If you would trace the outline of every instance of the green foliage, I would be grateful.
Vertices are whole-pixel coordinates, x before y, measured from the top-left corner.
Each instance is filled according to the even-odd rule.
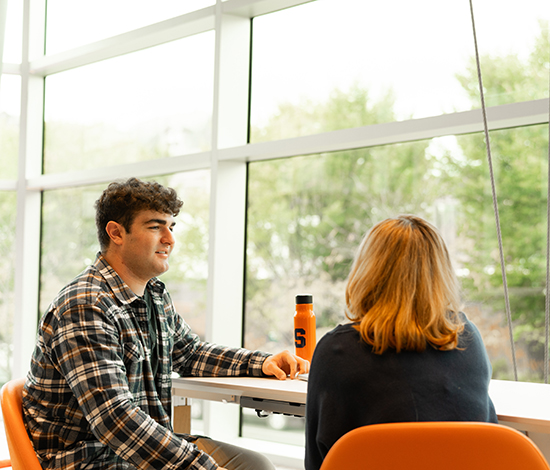
[[[500,56],[481,55],[480,60],[486,106],[492,106],[515,102],[532,100],[548,97],[548,79],[550,58],[549,53],[548,22],[540,20],[539,25],[540,31],[529,57],[523,60],[515,54]],[[457,79],[468,94],[472,102],[472,107],[477,108],[481,107],[477,70],[475,58],[473,56],[463,73],[457,75]]]
[[[161,158],[167,156],[165,150],[158,140],[151,137],[149,132],[141,132],[137,129],[132,131],[123,131],[101,123],[86,125],[76,123],[54,122],[45,122],[44,149],[44,173],[64,172],[68,170],[83,170],[87,169]]]
[[[159,278],[165,283],[177,310],[191,326],[194,332],[204,338],[205,330],[207,278],[208,274],[208,241],[210,190],[210,170],[201,170],[151,178],[162,184],[175,189],[184,203],[176,221],[174,233],[176,241],[175,249],[170,257],[170,269]]]
[[[80,188],[71,188],[47,191],[43,195],[41,250],[41,270],[40,311],[43,314],[60,289],[82,271],[85,267],[93,262],[99,249],[95,226],[94,204],[103,189],[104,185],[95,185],[90,187]]]
[[[251,142],[276,140],[337,130],[393,121],[394,117],[393,111],[394,97],[392,90],[388,90],[378,102],[370,99],[368,91],[355,84],[347,91],[337,89],[333,91],[326,102],[316,102],[306,99],[298,104],[288,103],[282,103],[278,106],[278,110],[270,119],[268,123],[264,128],[251,128]]]
[[[548,125],[509,129],[490,133],[490,143],[497,194],[507,279],[510,293],[510,304],[514,325],[515,339],[527,352],[531,366],[542,371],[545,305],[546,259],[546,223],[548,156]],[[472,135],[457,138],[464,157],[458,161],[447,154],[446,162],[451,174],[461,174],[462,182],[452,193],[461,201],[460,237],[475,241],[469,248],[464,265],[470,269],[470,275],[463,281],[470,300],[484,303],[491,309],[504,316],[504,305],[501,270],[492,205],[485,141],[483,135]],[[530,56],[524,61],[513,55],[501,57],[481,57],[482,75],[487,105],[497,105],[511,102],[548,97],[549,54],[548,25],[541,22],[541,32]],[[480,101],[474,60],[458,79],[469,93],[473,107],[479,107]]]

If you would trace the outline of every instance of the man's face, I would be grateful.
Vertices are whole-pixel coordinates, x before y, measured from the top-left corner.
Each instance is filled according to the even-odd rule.
[[[168,214],[148,210],[137,213],[128,233],[124,231],[121,249],[122,262],[135,278],[146,283],[152,278],[160,275],[170,269],[168,260],[175,243],[172,231],[175,224],[174,217]]]

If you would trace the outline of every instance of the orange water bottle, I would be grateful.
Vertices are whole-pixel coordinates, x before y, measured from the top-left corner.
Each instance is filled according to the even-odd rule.
[[[311,361],[316,344],[316,319],[313,310],[313,296],[309,294],[296,295],[296,310],[294,318],[294,328],[295,350],[296,355],[306,360]]]

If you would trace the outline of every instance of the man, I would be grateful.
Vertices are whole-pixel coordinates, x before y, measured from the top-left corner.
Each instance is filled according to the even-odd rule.
[[[37,342],[23,394],[23,407],[25,423],[43,469],[190,469],[273,470],[272,464],[262,455],[202,437],[174,434],[170,423],[172,371],[188,376],[250,375],[255,376],[273,375],[280,379],[309,371],[309,363],[287,352],[272,355],[202,342],[176,312],[165,286],[155,277],[169,270],[169,257],[174,247],[173,228],[182,203],[173,189],[131,178],[126,182],[110,184],[96,203],[96,222],[101,250],[94,263],[60,291],[41,321]]]

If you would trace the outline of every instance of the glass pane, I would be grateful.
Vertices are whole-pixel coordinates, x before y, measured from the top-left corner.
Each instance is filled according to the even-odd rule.
[[[94,185],[94,186],[44,191],[43,196],[41,249],[40,302],[40,312],[44,314],[51,302],[60,290],[87,266],[93,262],[99,249],[95,227],[95,214],[94,205],[105,185]]]
[[[46,38],[47,54],[52,54],[123,33],[213,5],[216,0],[164,0],[160,2],[152,2],[145,0],[119,0],[115,1],[103,0],[88,2],[69,0],[47,0],[47,31]]]
[[[251,138],[253,142],[292,137],[392,121],[431,116],[480,107],[477,77],[474,73],[474,43],[468,2],[442,2],[435,0],[368,2],[361,0],[324,0],[305,4],[254,19],[252,69]],[[529,0],[520,8],[512,1],[488,0],[474,3],[483,73],[491,76],[485,80],[487,104],[492,105],[548,97],[547,65],[549,8],[546,0]],[[346,97],[350,104],[345,112],[335,106]]]
[[[274,351],[293,348],[294,295],[304,292],[313,293],[317,322],[317,338],[344,320],[344,290],[353,256],[364,233],[378,221],[404,213],[415,213],[433,222],[440,230],[448,245],[456,271],[462,282],[464,310],[480,328],[494,368],[494,379],[513,379],[513,372],[488,168],[482,134],[437,138],[432,140],[250,164],[245,325],[245,347]],[[533,126],[492,132],[491,138],[517,356],[519,379],[525,381],[542,381],[543,371],[546,253],[546,207],[548,126]]]
[[[10,63],[21,63],[22,59],[22,41],[23,19],[23,0],[9,0],[7,10],[5,37],[5,41],[3,53],[3,62]]]
[[[153,180],[175,189],[185,204],[176,220],[175,234],[177,242],[170,261],[171,269],[161,277],[171,295],[177,310],[191,326],[194,332],[204,338],[205,326],[208,237],[209,194],[209,171],[205,170],[144,179]],[[69,282],[88,265],[94,261],[99,248],[96,235],[94,204],[107,185],[101,185],[55,190],[44,192],[43,210],[40,307],[42,314],[62,287]]]
[[[176,248],[170,258],[170,270],[161,276],[161,280],[165,283],[175,305],[177,311],[191,327],[194,332],[204,339],[206,331],[206,300],[208,272],[208,242],[210,190],[210,169],[190,172],[181,173],[162,178],[154,178],[162,184],[174,188],[184,203],[180,213],[177,218],[177,224],[175,228]]]
[[[2,385],[6,382],[11,379],[11,375],[13,348],[14,297],[15,267],[15,237],[16,215],[16,196],[15,192],[0,192],[0,384]]]
[[[140,161],[204,151],[209,149],[212,107],[214,34],[209,32],[124,56],[46,77],[45,116],[45,173],[85,169]]]
[[[2,164],[0,166],[0,178],[5,179],[13,179],[17,177],[17,162],[19,143],[20,100],[21,96],[21,84],[20,77],[4,74],[0,76],[0,152]]]
[[[519,380],[537,382],[543,381],[544,366],[546,262],[548,142],[548,126],[544,125],[491,132],[491,145],[499,206],[500,221],[517,360]],[[460,175],[450,193],[457,200],[456,249],[456,266],[461,274],[468,314],[480,328],[493,365],[493,378],[514,380],[507,326],[501,269],[486,159],[484,137],[478,134],[456,138],[461,158],[451,158],[452,153],[444,154],[445,170],[449,175]]]

